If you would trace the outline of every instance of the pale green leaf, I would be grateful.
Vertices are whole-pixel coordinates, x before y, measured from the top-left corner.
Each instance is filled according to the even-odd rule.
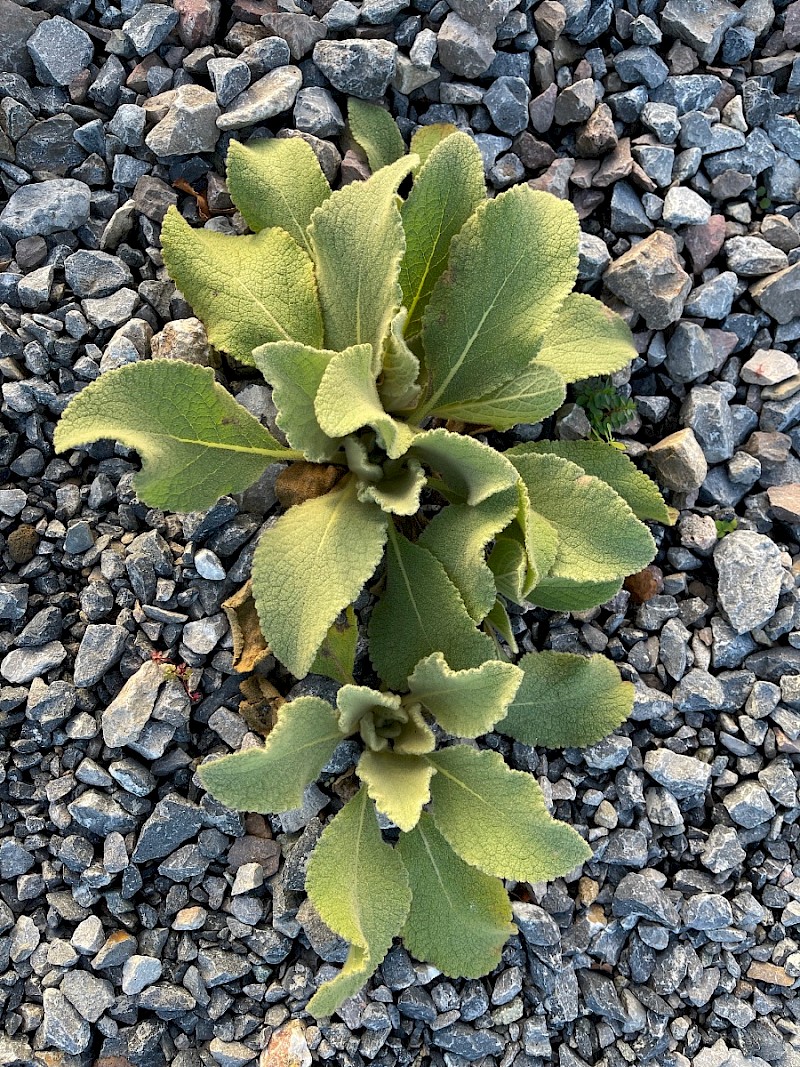
[[[322,320],[311,258],[283,229],[266,229],[255,235],[236,236],[205,229],[192,229],[173,206],[165,215],[161,233],[164,262],[171,276],[196,314],[205,324],[211,344],[244,363],[253,364],[252,349],[271,341],[292,340],[315,347],[323,345]]]
[[[419,540],[442,564],[448,576],[458,590],[471,617],[479,624],[494,604],[497,591],[493,574],[484,558],[484,550],[493,537],[506,527],[515,513],[517,505],[517,490],[512,487],[490,497],[477,506],[463,505],[450,505],[441,509],[421,534]]]
[[[517,604],[524,598],[524,592],[527,568],[527,557],[523,546],[515,537],[506,536],[497,538],[488,558],[488,565],[494,576],[497,593]]]
[[[277,423],[292,447],[299,450],[310,462],[326,462],[338,451],[339,442],[331,438],[320,428],[314,408],[314,400],[325,370],[335,353],[303,345],[297,342],[277,341],[263,345],[253,351],[253,361],[273,389],[273,400],[278,410]]]
[[[428,394],[417,414],[417,418],[459,401],[473,400],[486,394],[487,386],[496,387],[519,376],[527,368],[548,325],[573,286],[577,275],[578,220],[572,205],[552,195],[521,184],[482,204],[452,241],[448,269],[438,280],[425,313],[422,335],[430,380]],[[487,368],[493,377],[487,381]]]
[[[528,491],[521,480],[518,484],[519,506],[516,519],[505,531],[506,536],[515,538],[524,546],[528,561],[527,572],[523,589],[523,598],[545,576],[550,572],[556,557],[558,542],[558,534],[554,526],[540,515],[534,512],[531,507]]]
[[[240,492],[257,480],[270,463],[301,457],[279,444],[257,420],[214,380],[214,371],[181,360],[156,360],[136,362],[107,372],[83,389],[69,404],[56,427],[54,441],[56,452],[84,446],[100,439],[113,439],[141,453],[143,469],[133,479],[138,498],[150,506],[173,511],[187,511],[207,509],[223,495]]]
[[[403,334],[408,312],[402,307],[392,320],[389,331],[384,340],[378,389],[382,405],[386,411],[406,411],[413,409],[419,398],[422,389],[419,384],[420,368],[419,360],[406,343]]]
[[[637,469],[629,457],[613,446],[597,441],[573,441],[565,440],[536,442],[518,446],[506,452],[507,456],[532,453],[537,454],[551,453],[579,465],[587,474],[597,477],[606,482],[625,500],[639,519],[649,520],[671,525],[671,515],[657,486],[647,475]]]
[[[318,651],[311,669],[311,673],[323,675],[343,685],[353,681],[353,672],[358,639],[358,622],[352,606],[348,606],[343,621],[334,621]]]
[[[476,505],[518,482],[517,474],[510,463],[502,454],[472,438],[440,428],[421,432],[414,440],[411,451],[440,476],[447,485],[464,498],[467,504]]]
[[[409,876],[413,902],[403,932],[404,943],[415,957],[432,964],[449,977],[478,978],[490,972],[501,960],[502,947],[515,930],[510,901],[501,881],[466,864],[451,848],[437,829],[430,815],[423,813],[415,829],[400,836],[398,847]]]
[[[495,876],[530,882],[550,881],[567,873],[592,856],[591,851],[578,833],[565,823],[555,820],[547,810],[541,789],[530,774],[509,769],[498,752],[457,745],[426,756],[438,772],[431,781],[432,815],[437,828],[457,854],[468,864]]]
[[[307,1010],[317,1018],[330,1016],[350,997],[356,993],[380,964],[402,928],[409,911],[411,899],[407,873],[398,852],[383,841],[372,803],[364,787],[348,802],[325,829],[308,865],[306,889],[312,903],[327,926],[350,943],[348,958],[339,974],[321,986],[309,1002]]]
[[[233,809],[248,812],[273,813],[301,807],[305,788],[316,779],[342,739],[335,713],[327,702],[317,697],[303,696],[281,706],[278,711],[277,722],[267,737],[265,745],[249,748],[202,765],[197,772],[204,787],[220,802]]]
[[[610,374],[627,366],[637,355],[630,330],[622,318],[599,301],[585,294],[573,293],[566,298],[546,331],[536,355],[536,362],[550,365],[569,383],[589,377]]]
[[[415,169],[415,174],[424,165],[431,153],[444,139],[457,132],[456,126],[448,123],[439,123],[419,127],[412,136],[410,146],[410,153],[419,156],[419,163]]]
[[[314,404],[317,419],[323,431],[331,437],[344,437],[366,426],[373,427],[388,456],[394,459],[406,453],[416,434],[407,424],[396,421],[384,411],[378,395],[373,368],[373,351],[370,344],[358,344],[332,356],[323,374]]]
[[[341,351],[354,344],[369,343],[377,353],[391,321],[401,305],[401,291],[398,278],[405,243],[396,190],[417,159],[408,156],[379,171],[365,182],[354,182],[337,191],[313,214],[309,235],[313,249],[327,347]]]
[[[400,711],[401,697],[393,693],[380,691],[367,686],[349,684],[342,687],[337,693],[337,703],[339,727],[344,735],[348,736],[358,729],[362,720],[377,709],[394,713]]]
[[[496,660],[489,660],[478,667],[459,671],[451,670],[442,654],[437,652],[418,663],[408,681],[410,692],[427,709],[442,728],[453,736],[475,738],[491,730],[504,716],[522,681],[521,671],[514,665]]]
[[[254,140],[246,146],[236,141],[231,141],[227,158],[227,187],[232,200],[253,232],[272,227],[280,227],[292,236],[310,255],[311,249],[306,232],[312,214],[332,193],[314,152],[301,137]]]
[[[435,284],[446,268],[451,241],[486,197],[482,157],[473,139],[464,133],[456,132],[444,139],[433,148],[417,176],[401,211],[407,246],[401,267],[400,278],[408,317],[405,328],[406,336],[413,339],[422,329],[422,317]]]
[[[649,564],[655,554],[655,544],[646,526],[637,519],[628,505],[607,483],[588,475],[577,465],[552,454],[510,456],[528,491],[533,512],[543,516],[557,531],[559,540],[556,557],[548,577],[568,579],[579,582],[608,582],[636,572]]]
[[[566,396],[566,384],[557,371],[546,365],[534,361],[511,380],[504,383],[479,399],[456,402],[445,407],[439,406],[436,410],[437,415],[479,425],[486,425],[498,430],[506,430],[519,423],[534,424],[550,416],[563,404]]]
[[[622,589],[623,579],[595,582],[582,582],[559,577],[544,577],[527,595],[527,599],[532,603],[552,611],[583,611],[605,603],[614,597]]]
[[[512,654],[517,654],[518,647],[511,623],[510,618],[506,609],[502,602],[498,599],[487,616],[485,621],[507,644]]]
[[[387,517],[376,507],[357,501],[355,479],[348,478],[332,492],[291,508],[262,534],[253,559],[253,593],[264,635],[274,655],[298,678],[305,677],[332,623],[346,606],[354,601],[380,561],[387,534]]]
[[[369,628],[370,654],[377,673],[392,688],[401,689],[419,661],[434,652],[441,651],[455,670],[476,666],[493,656],[493,645],[488,636],[476,630],[460,596],[439,561],[424,547],[410,542],[389,527],[390,544],[387,552],[386,589],[372,614]]]
[[[359,500],[377,504],[383,511],[402,516],[413,516],[420,510],[421,493],[426,481],[425,473],[418,462],[412,456],[405,467],[397,474],[387,477],[376,483],[363,482],[359,484],[358,494]]]
[[[593,744],[609,734],[628,718],[633,708],[634,688],[631,683],[622,681],[617,667],[603,655],[586,656],[550,651],[528,653],[520,662],[524,677],[502,723],[498,723],[498,730],[527,745],[543,745],[551,748],[584,747]]]
[[[423,806],[430,800],[430,780],[435,771],[422,755],[401,755],[389,751],[377,752],[366,750],[362,755],[356,767],[356,773],[366,787],[378,810],[402,830],[409,831],[417,825]]]
[[[352,96],[348,101],[348,125],[353,138],[366,155],[370,168],[374,172],[397,161],[405,154],[406,149],[400,130],[389,112],[384,108]]]

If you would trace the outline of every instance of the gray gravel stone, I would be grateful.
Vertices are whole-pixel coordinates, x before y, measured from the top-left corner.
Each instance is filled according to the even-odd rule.
[[[29,591],[27,585],[11,583],[0,583],[0,619],[5,619],[14,622],[24,618],[27,608]]]
[[[146,3],[138,7],[134,15],[123,24],[122,30],[132,44],[138,55],[144,57],[154,52],[166,39],[179,21],[179,12],[173,8],[162,4]]]
[[[513,136],[525,129],[529,122],[528,107],[530,100],[530,91],[523,79],[514,77],[499,77],[492,84],[483,101],[491,116],[495,126],[504,133]]]
[[[208,72],[220,106],[225,107],[249,86],[251,79],[250,70],[246,63],[237,58],[222,57],[208,60]]]
[[[725,271],[693,290],[685,306],[684,311],[686,315],[701,318],[724,319],[731,311],[738,282],[737,275],[732,271]]]
[[[788,259],[786,254],[763,239],[755,236],[730,237],[726,242],[724,248],[730,270],[741,276],[756,277],[774,273],[788,266]]]
[[[233,127],[219,125],[225,116],[221,115],[215,94],[199,86],[187,84],[178,89],[165,117],[160,120],[146,136],[145,145],[160,158],[213,151],[219,137],[219,130]]]
[[[43,992],[43,1020],[41,1030],[41,1036],[46,1046],[58,1049],[73,1056],[81,1055],[89,1046],[91,1039],[91,1030],[87,1021],[78,1014],[73,1006],[59,990],[47,987]]]
[[[64,230],[74,230],[86,223],[90,212],[90,188],[85,183],[72,179],[61,178],[23,186],[13,194],[0,214],[0,232],[13,241],[35,236],[45,236]]]
[[[124,649],[128,634],[124,628],[111,624],[88,624],[75,660],[73,681],[76,687],[83,688],[96,684],[119,659]]]
[[[144,825],[132,856],[134,863],[140,863],[170,855],[179,846],[196,835],[204,821],[201,808],[177,794],[172,793],[161,799]]]
[[[708,374],[714,368],[714,350],[710,339],[705,331],[696,323],[681,321],[676,327],[667,345],[667,353],[666,366],[672,379],[681,383],[689,383]]]
[[[67,283],[78,298],[107,296],[120,287],[132,285],[133,281],[131,270],[122,260],[113,255],[98,251],[80,250],[67,257],[64,264],[65,276]]]
[[[39,80],[45,85],[66,86],[83,70],[87,68],[92,58],[94,49],[91,38],[85,31],[60,15],[57,15],[40,23],[26,43]]]
[[[723,804],[730,816],[736,824],[745,828],[751,829],[772,818],[775,814],[775,808],[767,792],[762,785],[754,781],[744,781],[724,797]]]
[[[742,634],[762,626],[772,618],[777,605],[784,573],[778,548],[769,537],[749,531],[733,531],[720,541],[714,553],[714,560],[718,575],[718,596],[723,612],[736,633]]]
[[[634,872],[624,876],[615,890],[612,907],[614,915],[621,917],[641,917],[677,930],[680,923],[680,914],[668,896],[652,877],[645,873]]]
[[[134,954],[124,962],[122,974],[122,992],[129,996],[141,993],[144,989],[158,981],[162,974],[163,967],[159,959],[148,956]]]
[[[102,727],[105,743],[111,748],[118,748],[137,740],[152,714],[158,694],[164,681],[164,668],[156,662],[146,661],[138,671],[130,677],[113,701],[102,713]]]
[[[345,127],[344,119],[338,105],[329,91],[318,87],[311,87],[299,90],[294,107],[294,118],[296,127],[303,132],[321,138],[338,136]]]
[[[299,89],[302,84],[302,75],[300,69],[291,65],[276,68],[254,83],[234,100],[230,109],[218,116],[216,123],[220,130],[236,130],[262,122],[290,109],[293,105]]]
[[[7,654],[0,665],[0,673],[5,680],[14,685],[25,685],[60,665],[67,656],[66,650],[60,641],[52,641],[40,647],[17,649]]]
[[[693,432],[689,427],[668,436],[649,449],[648,456],[664,484],[669,488],[684,492],[697,488],[703,484],[708,472],[708,465],[702,450]]]
[[[394,74],[397,51],[397,45],[385,40],[345,40],[341,41],[320,41],[315,45],[313,55],[314,62],[335,89],[343,93],[365,99],[372,99],[383,95]],[[302,80],[298,70],[298,90]]]
[[[720,391],[710,386],[695,386],[682,406],[680,414],[682,423],[693,430],[708,463],[715,464],[730,459],[733,455],[735,444],[735,432],[730,406]]]
[[[451,73],[464,78],[475,78],[484,73],[489,67],[496,55],[493,45],[493,36],[480,31],[453,11],[446,18],[439,31],[437,40],[439,60],[442,66]]]
[[[711,766],[693,757],[673,752],[666,748],[660,748],[646,753],[644,765],[647,772],[652,778],[667,789],[676,799],[685,799],[704,795],[711,781]]]
[[[691,280],[680,264],[674,239],[663,231],[657,231],[637,244],[611,264],[604,276],[604,282],[615,295],[641,314],[650,329],[663,329],[680,318],[686,298],[691,288]]]
[[[116,999],[111,982],[101,979],[82,970],[75,970],[67,973],[62,980],[59,988],[66,998],[86,1021],[93,1024],[114,1004]]]

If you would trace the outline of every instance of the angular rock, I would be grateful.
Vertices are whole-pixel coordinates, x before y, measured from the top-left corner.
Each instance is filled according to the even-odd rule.
[[[771,274],[788,266],[788,259],[786,254],[762,238],[754,236],[731,237],[725,244],[725,248],[729,269],[742,276],[755,277]]]
[[[785,352],[775,349],[758,349],[752,357],[741,367],[741,378],[746,382],[763,386],[776,385],[798,374],[798,362],[794,357]]]
[[[160,4],[146,3],[139,6],[134,15],[125,22],[122,28],[124,33],[131,43],[139,56],[143,57],[151,54],[164,42],[179,21],[180,13],[172,7]]]
[[[664,222],[674,228],[684,225],[703,225],[711,218],[711,207],[704,198],[690,189],[677,185],[669,190],[665,199],[662,216]]]
[[[604,276],[604,282],[614,294],[642,315],[649,329],[663,329],[680,318],[686,298],[691,288],[691,279],[680,264],[674,239],[662,230],[637,243],[610,265]]]
[[[128,634],[124,628],[111,624],[88,624],[75,660],[73,682],[76,687],[83,688],[96,684],[104,675],[121,657]]]
[[[218,121],[221,115],[215,94],[197,85],[187,84],[178,89],[166,115],[153,128],[145,138],[145,145],[159,157],[183,155],[213,151],[219,137]]]
[[[670,435],[649,449],[648,458],[656,469],[660,479],[669,488],[683,492],[698,488],[704,481],[708,472],[708,465],[702,450],[692,430],[687,428]]]
[[[737,275],[732,271],[724,271],[704,284],[699,286],[692,291],[684,308],[684,313],[688,316],[702,318],[721,319],[725,318],[730,314],[738,282]]]
[[[74,230],[85,224],[89,218],[91,193],[88,185],[75,179],[60,178],[44,182],[24,185],[13,194],[0,214],[0,232],[13,241],[35,236],[45,236],[64,230]]]
[[[262,122],[290,109],[293,105],[302,81],[302,75],[298,67],[292,66],[284,66],[271,71],[252,85],[233,101],[231,108],[216,119],[219,130],[236,130]]]
[[[718,574],[718,599],[726,618],[738,635],[761,627],[771,619],[776,610],[784,574],[777,545],[768,537],[754,532],[737,530],[725,536],[714,550],[714,560]]]
[[[386,40],[355,40],[321,41],[314,47],[313,58],[315,64],[335,89],[343,93],[367,100],[383,96],[394,74],[398,46]],[[303,78],[298,69],[298,90]],[[440,55],[441,59],[441,34],[440,30]]]
[[[742,20],[743,15],[734,5],[724,0],[668,0],[661,14],[661,27],[664,32],[690,46],[704,62],[710,63],[714,60],[727,30]]]
[[[138,671],[130,677],[113,701],[102,713],[102,727],[105,743],[111,748],[119,748],[137,740],[153,711],[159,691],[164,681],[164,667],[153,661],[146,661]]]
[[[713,345],[706,331],[695,323],[682,321],[676,327],[667,345],[667,357],[665,364],[674,382],[689,383],[707,374],[713,369],[715,360]]]
[[[5,656],[0,667],[0,673],[4,679],[13,685],[25,685],[61,664],[67,655],[64,645],[59,641],[52,641],[40,647],[16,649]]]
[[[800,316],[800,261],[754,284],[749,291],[757,305],[779,323],[783,325]],[[2,216],[0,216],[0,228],[2,228]]]
[[[694,757],[683,755],[664,748],[660,748],[646,753],[644,765],[647,772],[652,778],[667,789],[678,800],[705,795],[711,780],[711,769],[710,765]]]
[[[735,430],[729,404],[718,390],[709,386],[696,386],[691,392],[681,409],[681,422],[692,429],[703,450],[707,462],[711,464],[720,463],[732,458],[735,446]]]
[[[762,785],[754,781],[744,781],[724,797],[723,804],[731,818],[737,825],[751,829],[772,818],[775,814],[775,808],[767,792]]]
[[[27,46],[39,79],[44,85],[67,86],[83,70],[89,66],[94,50],[91,38],[85,31],[60,15],[56,15],[40,24],[28,40]]]
[[[91,1040],[91,1030],[88,1022],[78,1014],[73,1006],[59,990],[52,988],[46,988],[43,993],[43,1005],[44,1011],[41,1032],[41,1037],[46,1047],[56,1048],[73,1056],[78,1056],[86,1050]]]

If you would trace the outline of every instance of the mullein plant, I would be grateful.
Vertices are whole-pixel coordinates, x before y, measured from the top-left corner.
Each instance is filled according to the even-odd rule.
[[[579,611],[605,602],[654,557],[656,547],[644,521],[671,522],[658,488],[616,448],[599,441],[539,441],[500,451],[472,435],[543,421],[563,404],[569,383],[623,369],[636,355],[626,323],[597,300],[575,292],[579,227],[571,205],[524,184],[487,199],[481,155],[470,137],[446,125],[420,128],[407,151],[395,122],[382,108],[352,100],[349,131],[366,153],[372,176],[332,192],[311,148],[299,137],[229,145],[228,192],[252,233],[240,236],[191,227],[171,208],[161,229],[164,263],[219,351],[261,373],[272,388],[281,442],[218,384],[213,370],[182,361],[146,360],[104,374],[73,398],[55,431],[58,452],[110,437],[141,453],[142,468],[133,485],[143,503],[176,512],[208,508],[223,495],[245,491],[273,462],[319,466],[327,490],[289,508],[262,534],[252,562],[252,607],[271,653],[298,679],[314,670],[342,682],[335,707],[313,696],[284,704],[264,745],[207,762],[198,772],[209,793],[238,810],[274,812],[297,806],[343,737],[357,736],[364,748],[355,771],[361,787],[327,826],[309,865],[307,890],[322,919],[352,945],[342,973],[317,991],[308,1009],[328,1016],[374,972],[396,935],[448,975],[478,976],[494,968],[513,925],[502,878],[539,882],[567,873],[591,855],[578,833],[549,815],[539,785],[474,740],[494,729],[528,745],[585,746],[614,730],[631,712],[633,688],[606,659],[537,651],[510,663],[517,650],[506,604]],[[358,626],[351,606],[382,565],[380,587],[366,632],[376,688],[354,684],[355,639],[341,640],[341,614]],[[377,811],[400,831],[393,845],[380,829]]]

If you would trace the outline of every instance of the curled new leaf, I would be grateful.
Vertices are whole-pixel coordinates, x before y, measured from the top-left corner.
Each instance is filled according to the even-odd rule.
[[[296,342],[279,341],[266,344],[254,350],[253,361],[273,388],[273,400],[278,410],[277,423],[291,445],[302,452],[309,461],[320,463],[329,460],[338,450],[339,442],[329,436],[321,429],[315,413],[314,402],[324,372],[335,353],[310,347]]]
[[[402,830],[411,830],[417,824],[423,807],[430,800],[430,779],[436,771],[421,755],[405,755],[390,751],[378,752],[367,750],[362,754],[356,769],[357,775],[365,785],[369,795],[379,811],[390,819]]]
[[[441,428],[425,432],[414,439],[411,451],[441,476],[446,485],[471,505],[478,505],[492,495],[518,483],[518,476],[506,458],[491,448],[472,438],[455,434]]]

